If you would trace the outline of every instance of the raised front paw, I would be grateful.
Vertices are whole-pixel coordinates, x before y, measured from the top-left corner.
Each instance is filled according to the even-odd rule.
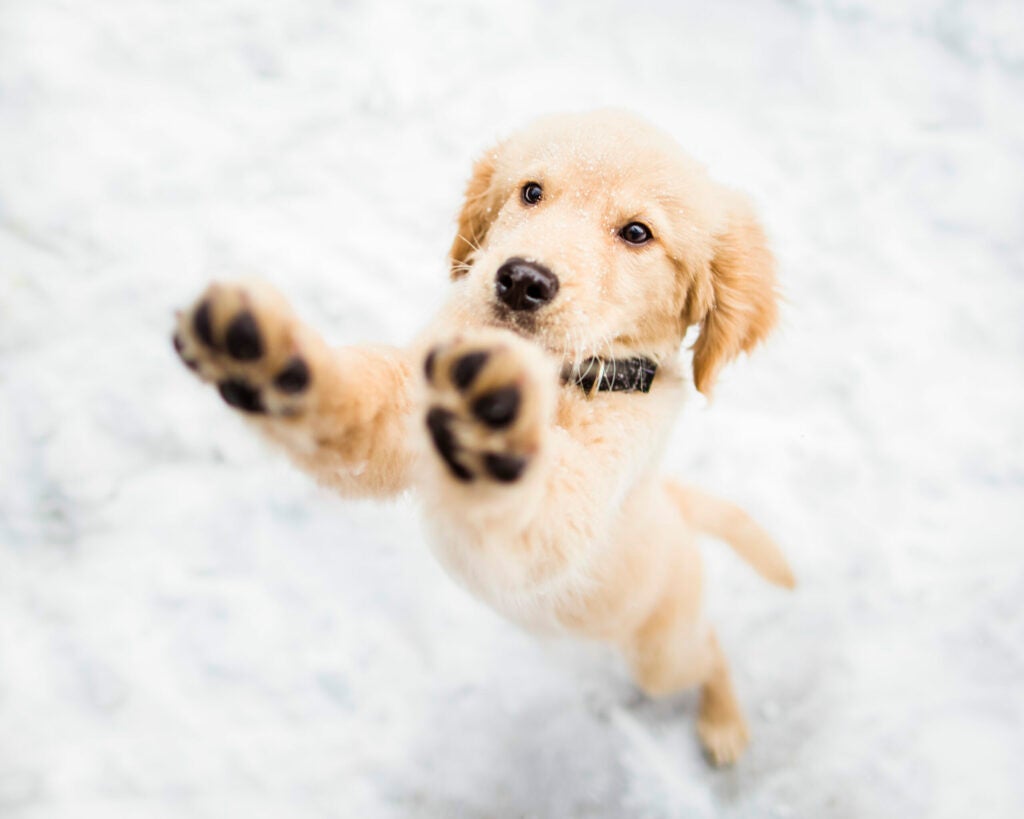
[[[427,427],[435,449],[456,479],[467,483],[480,478],[506,483],[517,481],[528,469],[540,448],[544,426],[549,423],[556,381],[551,364],[538,348],[505,331],[481,330],[431,349],[424,366],[428,387]]]
[[[298,415],[304,410],[313,380],[308,351],[300,336],[301,326],[283,298],[269,286],[257,283],[237,284],[213,283],[191,308],[179,313],[173,339],[174,347],[183,362],[203,380],[216,384],[221,395],[228,404],[244,412],[288,416]]]

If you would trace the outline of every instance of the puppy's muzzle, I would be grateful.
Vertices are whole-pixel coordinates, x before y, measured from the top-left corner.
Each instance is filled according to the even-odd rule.
[[[496,293],[499,301],[514,311],[534,311],[553,300],[559,289],[559,281],[556,275],[542,265],[519,258],[510,258],[498,270],[496,276]]]

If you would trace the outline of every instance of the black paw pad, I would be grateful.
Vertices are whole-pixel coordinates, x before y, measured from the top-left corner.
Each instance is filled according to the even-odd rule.
[[[234,359],[242,361],[251,361],[260,358],[263,353],[263,345],[258,325],[252,313],[248,311],[242,311],[232,320],[228,327],[225,339],[227,351]]]
[[[197,309],[193,317],[193,330],[202,343],[210,347],[214,346],[210,305],[208,301],[203,301]]]
[[[512,482],[518,479],[526,467],[527,459],[521,456],[506,454],[490,453],[485,455],[484,462],[488,474],[496,480],[503,482]]]
[[[305,360],[295,355],[278,374],[274,380],[274,384],[278,390],[287,394],[295,394],[303,391],[308,387],[310,380],[310,372]]]
[[[472,410],[475,416],[484,423],[493,428],[502,428],[512,423],[518,412],[521,398],[519,388],[515,386],[507,386],[484,394],[473,403]]]
[[[451,367],[451,378],[456,387],[461,390],[466,389],[474,380],[488,359],[489,355],[486,351],[478,351],[469,353],[457,359]]]
[[[428,382],[432,382],[433,380],[435,366],[437,354],[437,348],[433,348],[428,354],[424,362],[424,373]]]
[[[223,399],[231,406],[249,413],[262,413],[266,411],[259,392],[260,391],[241,379],[229,379],[218,383],[218,389]]]
[[[454,435],[451,429],[451,422],[454,417],[453,413],[447,410],[439,408],[433,408],[427,414],[426,423],[436,448],[449,469],[456,478],[462,481],[470,481],[473,477],[472,473],[454,458],[457,445]]]

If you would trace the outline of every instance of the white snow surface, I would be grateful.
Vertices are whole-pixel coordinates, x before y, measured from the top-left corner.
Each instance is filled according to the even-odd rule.
[[[1017,2],[564,3],[379,3],[318,0],[5,0],[0,6],[0,817],[929,817],[1024,816],[1024,365],[1024,16]],[[752,723],[753,746],[734,770],[710,770],[695,744],[693,695],[654,704],[637,696],[619,660],[598,646],[533,637],[502,621],[450,581],[428,555],[412,498],[386,504],[344,501],[319,488],[264,445],[174,358],[169,340],[172,313],[213,277],[260,275],[284,289],[307,319],[336,343],[407,340],[441,302],[447,285],[444,259],[471,159],[497,137],[545,112],[625,105],[668,129],[719,178],[750,192],[775,243],[786,300],[781,327],[768,345],[727,371],[712,405],[695,395],[679,418],[664,469],[743,504],[778,537],[800,578],[794,594],[767,587],[718,543],[708,542],[710,606]]]

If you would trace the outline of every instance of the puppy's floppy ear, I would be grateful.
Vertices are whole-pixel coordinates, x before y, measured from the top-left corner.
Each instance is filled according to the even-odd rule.
[[[687,300],[686,317],[689,324],[701,323],[701,330],[693,349],[694,384],[700,392],[710,395],[720,368],[743,352],[748,352],[767,336],[777,319],[777,298],[774,260],[761,227],[746,204],[739,201],[726,221],[725,228],[714,237],[713,256],[707,269],[693,284]]]
[[[449,253],[449,259],[451,267],[451,278],[456,279],[465,274],[469,258],[475,249],[479,248],[497,212],[497,205],[492,187],[497,157],[497,147],[479,158],[474,165],[471,177],[467,185],[464,202],[457,221],[457,232]]]

